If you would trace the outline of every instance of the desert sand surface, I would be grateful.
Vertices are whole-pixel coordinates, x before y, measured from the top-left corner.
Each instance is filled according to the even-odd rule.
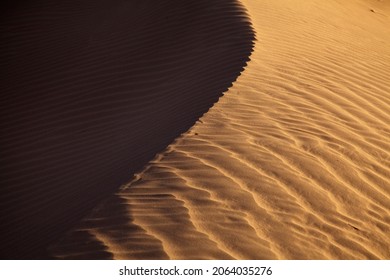
[[[390,2],[371,0],[326,1],[278,0],[241,0],[256,34],[255,45],[248,64],[235,83],[199,121],[147,164],[143,170],[135,175],[134,179],[97,207],[75,228],[49,248],[55,258],[171,259],[390,259],[390,251]]]
[[[2,92],[0,105],[1,149],[0,254],[3,259],[57,258],[62,259],[390,259],[390,2],[385,0],[304,1],[300,0],[173,0],[25,1],[16,0],[3,3],[0,22],[0,63],[4,70],[0,82]]]
[[[0,64],[4,70],[0,78],[1,95],[0,110],[1,145],[0,165],[2,169],[0,175],[1,194],[0,207],[0,256],[6,259],[32,259],[50,258],[46,251],[47,246],[73,227],[99,202],[117,190],[176,138],[189,129],[223,94],[242,71],[253,48],[254,34],[243,8],[233,0],[162,1],[156,0],[64,0],[56,1],[42,0],[26,1],[1,1],[0,34]]]

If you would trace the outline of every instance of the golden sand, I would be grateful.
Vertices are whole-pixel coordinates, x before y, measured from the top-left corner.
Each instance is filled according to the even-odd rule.
[[[219,101],[186,133],[180,137],[145,167],[132,182],[126,185],[105,203],[96,208],[78,227],[52,248],[53,255],[60,258],[88,258],[88,253],[102,251],[110,252],[110,257],[117,259],[151,258],[190,259],[390,259],[390,253],[390,28],[390,3],[385,1],[362,1],[242,0],[257,36],[255,47],[245,71]],[[83,252],[76,247],[88,242],[99,244]]]

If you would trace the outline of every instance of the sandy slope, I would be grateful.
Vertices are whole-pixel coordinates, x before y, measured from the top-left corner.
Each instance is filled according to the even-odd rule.
[[[0,33],[0,64],[4,70],[0,78],[0,127],[1,131],[0,182],[0,258],[44,258],[47,245],[68,230],[99,202],[115,191],[176,138],[191,127],[231,85],[243,69],[252,50],[254,35],[244,13],[234,0],[165,1],[155,0],[62,0],[58,1],[44,0],[25,1],[17,0],[1,2]]]
[[[268,259],[390,259],[390,253],[390,90],[390,3],[385,1],[361,1],[243,0],[256,31],[257,41],[250,62],[241,76],[218,103],[189,130],[152,161],[136,179],[99,207],[74,230],[52,248],[53,255],[60,258],[158,258],[201,259],[205,258]]]

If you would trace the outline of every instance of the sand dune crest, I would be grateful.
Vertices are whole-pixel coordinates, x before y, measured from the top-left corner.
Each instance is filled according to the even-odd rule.
[[[6,70],[0,79],[2,91],[0,110],[2,136],[0,140],[1,148],[1,233],[0,251],[3,258],[47,258],[46,247],[84,216],[99,202],[132,178],[133,174],[182,133],[188,130],[222,95],[241,72],[252,50],[254,35],[243,9],[234,0],[190,1],[173,0],[165,1],[144,0],[140,1],[109,0],[53,1],[39,0],[27,2],[10,2],[2,8],[0,63]],[[162,244],[146,231],[131,225],[127,230],[137,235],[129,244],[146,244],[147,251],[159,257],[168,257],[161,248]],[[118,257],[104,248],[111,244],[103,233],[78,233],[76,239],[93,236],[90,243],[105,251],[89,257]],[[147,257],[142,248],[136,258]],[[125,216],[120,208],[114,215]],[[88,245],[78,248],[91,252]]]
[[[126,200],[123,205],[133,226],[137,226],[161,242],[165,256],[151,253],[150,257],[160,258],[293,259],[390,259],[390,142],[390,81],[387,76],[390,71],[390,6],[384,1],[267,1],[243,0],[258,37],[250,62],[243,73],[220,101],[188,131],[148,164],[135,180],[124,186],[114,197]],[[95,231],[94,237],[105,235],[114,243],[106,248],[118,258],[138,258],[135,248],[124,248],[122,239],[132,238],[132,231],[123,231],[118,239],[105,227],[94,228],[94,221],[109,212],[111,207],[103,207],[83,221],[79,227],[88,232]],[[81,251],[74,249],[64,254],[61,248],[74,248],[74,230],[52,248],[53,255],[62,258],[73,258]]]

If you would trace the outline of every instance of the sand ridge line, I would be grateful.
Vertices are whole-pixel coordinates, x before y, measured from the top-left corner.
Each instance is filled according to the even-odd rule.
[[[45,251],[47,246],[71,228],[97,204],[115,191],[176,138],[189,129],[222,95],[242,71],[253,48],[254,33],[243,8],[233,0],[191,1],[172,0],[167,2],[151,0],[140,1],[104,0],[61,1],[55,4],[45,0],[29,3],[11,3],[4,11],[0,25],[2,38],[0,61],[7,70],[0,80],[2,88],[0,125],[4,135],[0,140],[2,148],[1,166],[4,167],[0,181],[5,190],[1,200],[3,216],[1,223],[1,253],[3,258],[50,258]],[[157,257],[167,256],[159,249],[153,250]],[[82,233],[80,238],[93,239],[90,235]],[[111,240],[101,231],[99,236],[107,240]],[[95,256],[108,257],[107,252]]]
[[[369,10],[374,9],[379,13],[390,14],[389,6],[379,4],[369,0],[343,1],[315,1],[305,4],[301,0],[281,1],[267,1],[243,0],[258,39],[244,72],[224,95],[194,126],[148,164],[132,183],[118,193],[132,198],[126,206],[129,212],[133,210],[139,225],[148,227],[148,232],[163,239],[170,258],[218,258],[221,248],[237,259],[389,259],[390,241],[387,233],[390,229],[389,163],[386,159],[390,148],[388,142],[390,86],[386,73],[390,73],[389,20]],[[203,236],[213,240],[204,255],[200,253],[203,249],[188,243],[189,239],[196,243],[204,241]],[[164,195],[156,200],[152,199],[157,194]],[[182,227],[180,232],[174,226]],[[128,258],[135,257],[129,252]]]

